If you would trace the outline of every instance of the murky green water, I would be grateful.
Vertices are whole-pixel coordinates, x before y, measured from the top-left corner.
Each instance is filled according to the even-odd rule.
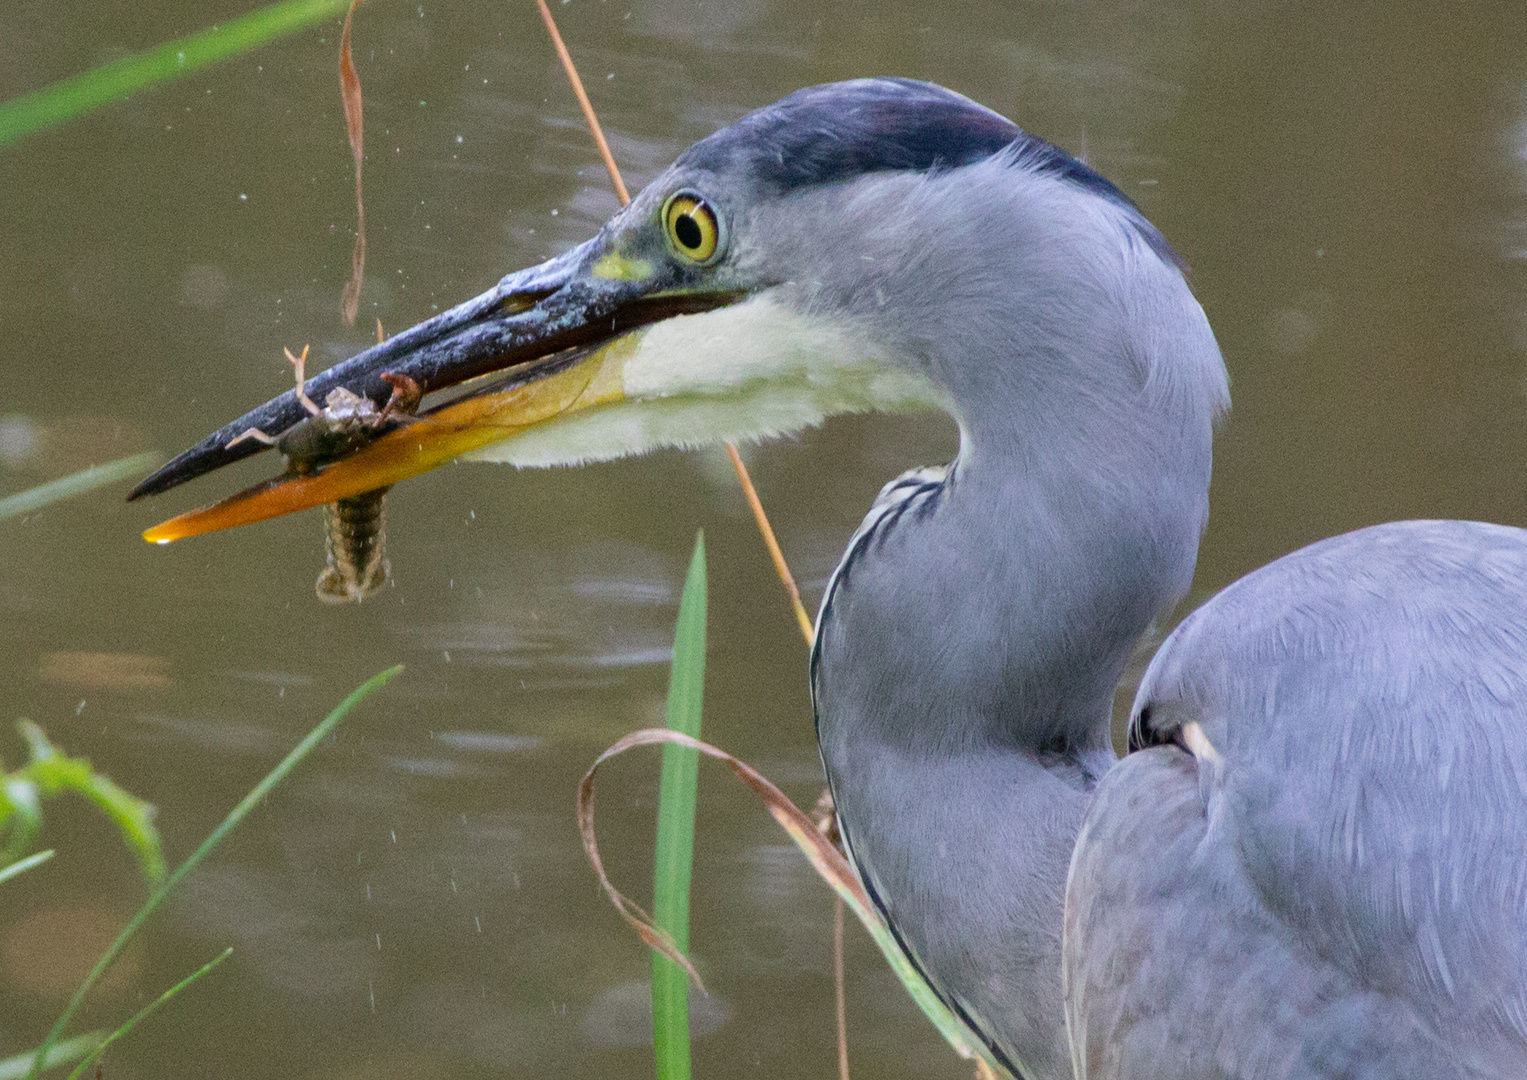
[[[810,801],[819,787],[801,643],[723,456],[667,453],[628,463],[541,474],[458,466],[401,486],[390,499],[396,587],[358,610],[320,607],[311,591],[323,554],[315,514],[155,550],[136,539],[144,526],[268,471],[269,458],[142,506],[102,493],[0,527],[0,718],[27,715],[154,803],[176,860],[351,686],[400,659],[409,671],[304,766],[160,915],[87,1019],[105,1024],[231,943],[233,960],[110,1056],[109,1077],[642,1076],[649,1067],[640,1004],[648,957],[596,892],[572,823],[573,786],[595,753],[620,733],[659,719],[678,585],[696,528],[705,527],[713,566],[707,733]],[[759,0],[575,0],[555,7],[633,188],[698,136],[800,85],[886,72],[943,81],[1079,152],[1133,195],[1188,258],[1234,377],[1235,411],[1221,440],[1196,597],[1309,539],[1392,517],[1460,515],[1527,525],[1527,6],[1175,3],[800,4]],[[587,236],[616,204],[531,4],[370,2],[357,19],[356,60],[366,89],[369,272],[358,329],[338,323],[353,215],[350,166],[336,92],[337,25],[298,37],[0,152],[0,494],[145,447],[172,452],[289,384],[281,347],[309,342],[325,366],[365,344],[376,316],[393,332]],[[721,770],[704,772],[692,942],[714,993],[696,1049],[698,1075],[828,1076],[832,1067],[830,899],[759,809]],[[35,1042],[59,1007],[72,969],[144,895],[109,827],[89,812],[49,810],[56,863],[0,890],[0,1056]],[[932,419],[852,419],[750,453],[759,487],[812,601],[878,485],[908,465],[947,460],[955,444],[947,423]],[[246,3],[102,5],[15,0],[0,11],[0,98],[245,10]],[[855,930],[848,943],[851,1056],[861,1077],[966,1076]],[[619,881],[646,892],[656,756],[615,765],[600,796],[607,861]]]

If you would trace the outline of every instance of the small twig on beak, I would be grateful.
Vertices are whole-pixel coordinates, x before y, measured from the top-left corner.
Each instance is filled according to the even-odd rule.
[[[289,348],[283,347],[286,358],[293,365],[296,384],[296,397],[310,415],[317,416],[321,415],[323,411],[306,392],[305,388],[306,384],[305,365],[309,352],[310,345],[305,344],[300,356],[293,353]]]

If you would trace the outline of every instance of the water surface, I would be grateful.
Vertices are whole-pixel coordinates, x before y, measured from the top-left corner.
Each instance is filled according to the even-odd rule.
[[[574,784],[597,751],[624,731],[660,720],[676,594],[696,529],[706,528],[713,584],[706,732],[810,803],[819,787],[801,642],[723,456],[674,452],[571,472],[456,466],[397,488],[390,501],[395,587],[358,610],[321,607],[311,591],[323,554],[315,514],[153,550],[136,533],[163,517],[266,473],[268,457],[143,505],[105,492],[0,525],[0,757],[16,760],[8,720],[24,714],[158,806],[171,859],[181,858],[277,758],[361,678],[400,660],[409,670],[279,789],[156,920],[86,1019],[105,1024],[232,943],[232,960],[110,1056],[112,1078],[642,1076],[649,1067],[640,1006],[647,956],[596,892],[571,817]],[[1302,542],[1392,517],[1471,517],[1527,525],[1527,8],[1514,0],[1454,6],[1182,1],[812,5],[784,0],[578,0],[554,6],[633,189],[697,137],[801,85],[877,73],[947,83],[1080,154],[1137,199],[1187,259],[1233,375],[1234,412],[1218,443],[1212,505],[1193,600]],[[356,61],[366,91],[369,272],[357,329],[338,322],[355,209],[336,80],[336,23],[0,151],[0,495],[143,448],[173,452],[289,384],[281,347],[311,344],[325,366],[365,345],[378,317],[392,333],[588,236],[617,205],[531,4],[370,2],[356,21]],[[711,768],[703,773],[692,943],[716,999],[698,1023],[697,1076],[828,1076],[832,1067],[830,899],[748,795]],[[0,1055],[36,1041],[69,984],[35,969],[84,961],[144,894],[127,854],[91,812],[49,808],[55,863],[0,891]],[[848,419],[748,453],[759,487],[812,602],[875,491],[902,468],[949,459],[955,435],[941,417]],[[107,5],[13,0],[0,13],[0,98],[245,10],[245,2]],[[862,1077],[967,1077],[856,930],[848,943],[851,1056]],[[618,880],[645,894],[656,756],[613,766],[600,798],[607,860]]]

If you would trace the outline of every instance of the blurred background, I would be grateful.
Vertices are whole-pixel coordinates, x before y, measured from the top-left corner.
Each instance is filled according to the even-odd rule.
[[[572,821],[573,788],[596,752],[627,730],[660,722],[678,590],[696,529],[705,528],[712,569],[706,737],[756,764],[807,806],[820,788],[802,642],[721,451],[547,472],[456,465],[392,492],[388,534],[396,585],[357,609],[320,606],[312,589],[324,555],[316,512],[155,550],[137,539],[145,526],[270,473],[270,455],[146,503],[126,505],[123,485],[0,524],[0,760],[23,756],[10,724],[23,715],[159,808],[169,859],[178,862],[285,750],[362,678],[401,660],[409,669],[301,767],[153,920],[82,1021],[107,1024],[231,943],[232,959],[109,1055],[108,1077],[400,1078],[646,1075],[645,952],[596,891]],[[552,5],[633,191],[694,140],[799,86],[890,73],[945,83],[1080,155],[1137,200],[1187,260],[1232,374],[1234,409],[1217,444],[1212,509],[1190,605],[1252,568],[1317,537],[1396,517],[1471,517],[1527,526],[1527,7],[1515,0],[1453,5],[1186,0],[806,4],[790,0],[574,0]],[[338,319],[354,230],[353,181],[337,87],[337,20],[0,150],[0,496],[141,449],[172,453],[291,384],[281,347],[311,343],[320,368],[360,350],[380,320],[391,334],[587,237],[618,206],[532,2],[368,0],[356,17],[353,54],[365,89],[368,271],[356,328]],[[828,1076],[833,1068],[830,895],[742,787],[711,766],[702,770],[691,945],[714,996],[695,1010],[697,1076]],[[87,808],[50,806],[46,842],[60,857],[0,891],[0,1057],[33,1045],[146,888],[111,826]],[[949,421],[930,416],[853,418],[745,452],[812,611],[839,552],[881,484],[908,466],[948,461],[957,444]],[[11,0],[0,12],[0,100],[243,12],[249,2]],[[854,926],[848,940],[849,1055],[863,1077],[968,1077]],[[636,898],[648,896],[656,754],[611,765],[599,797],[606,866]]]

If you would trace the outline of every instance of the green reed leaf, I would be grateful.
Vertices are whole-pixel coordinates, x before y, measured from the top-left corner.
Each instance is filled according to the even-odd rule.
[[[663,749],[654,868],[654,923],[670,934],[678,951],[688,952],[689,906],[697,794],[698,754],[692,749],[668,744]],[[680,601],[666,713],[667,727],[698,739],[700,735],[705,667],[707,584],[703,531],[697,538]],[[688,981],[684,969],[656,952],[652,958],[652,992],[654,1047],[658,1080],[687,1080],[690,1076],[690,1045],[688,1019]]]
[[[73,497],[105,485],[147,473],[159,463],[160,455],[153,452],[142,452],[105,464],[91,467],[51,482],[0,499],[0,520],[36,511],[54,502]],[[0,143],[4,143],[3,130],[5,105],[0,105]]]
[[[147,88],[163,84],[221,60],[251,50],[324,19],[336,17],[347,9],[349,0],[283,0],[228,21],[117,60],[0,104],[0,142],[1,146]]]
[[[189,975],[179,981],[127,1020],[91,1050],[89,1054],[70,1072],[67,1080],[78,1080],[90,1066],[100,1058],[111,1044],[127,1034],[150,1015],[227,959],[234,950],[230,947]]]
[[[90,1053],[100,1045],[104,1037],[102,1032],[97,1031],[84,1034],[56,1043],[52,1048],[43,1067],[49,1069],[69,1064]],[[0,1080],[20,1080],[27,1075],[37,1055],[37,1050],[32,1050],[0,1060]]]
[[[40,865],[50,860],[55,854],[54,850],[48,849],[11,863],[0,868],[0,884]],[[0,1073],[0,1080],[3,1080],[3,1073]]]

